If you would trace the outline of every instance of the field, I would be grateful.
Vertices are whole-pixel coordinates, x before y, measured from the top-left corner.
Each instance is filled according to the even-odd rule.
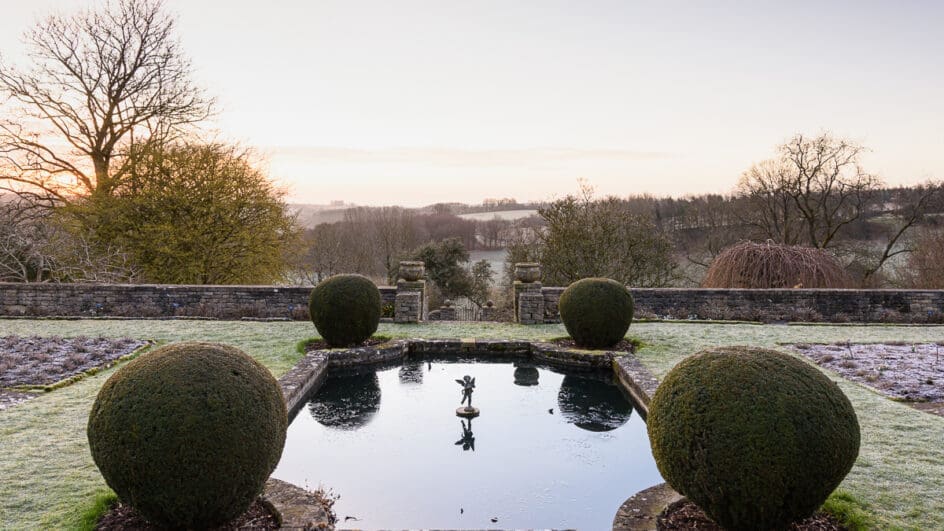
[[[99,388],[115,369],[111,369],[0,412],[0,527],[6,529],[67,528],[75,526],[81,514],[106,488],[90,457],[85,436],[87,413]],[[944,439],[944,419],[890,400],[865,387],[826,371],[843,389],[855,405],[864,436],[859,459],[842,487],[868,506],[883,528],[944,529]],[[242,348],[278,375],[287,371],[300,356],[295,349],[296,342],[314,335],[312,324],[297,322],[268,322],[87,320],[1,320],[0,336],[100,336],[173,341],[195,339],[225,342]],[[748,344],[771,347],[784,343],[878,342],[935,342],[944,340],[944,327],[836,326],[769,326],[742,324],[638,323],[629,332],[644,343],[638,356],[659,377],[686,356],[704,347],[728,344]],[[417,325],[382,325],[378,333],[395,337],[452,337],[544,339],[565,335],[562,325],[526,326],[490,323],[440,323]]]
[[[487,221],[496,218],[504,220],[514,220],[526,218],[537,214],[537,210],[533,209],[523,209],[519,210],[495,211],[463,214],[459,215],[460,218],[478,221]]]
[[[476,250],[470,251],[470,263],[474,263],[481,260],[485,260],[490,263],[493,274],[493,284],[499,284],[504,270],[507,254],[507,250],[503,249],[497,250]]]

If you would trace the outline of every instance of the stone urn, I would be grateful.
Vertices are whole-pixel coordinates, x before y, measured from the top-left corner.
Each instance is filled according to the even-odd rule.
[[[425,274],[425,264],[421,261],[401,261],[399,264],[399,276],[406,281],[417,281],[423,278]]]
[[[521,282],[527,283],[531,283],[539,281],[541,277],[541,267],[539,263],[515,263],[515,279]]]

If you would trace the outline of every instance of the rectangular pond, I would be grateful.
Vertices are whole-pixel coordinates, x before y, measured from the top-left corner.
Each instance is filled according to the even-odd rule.
[[[329,488],[341,496],[335,506],[339,528],[556,528],[609,529],[620,504],[632,494],[662,481],[652,457],[644,422],[609,374],[569,372],[532,365],[522,361],[497,363],[469,360],[407,357],[400,366],[350,372],[333,371],[291,423],[283,456],[273,476],[300,486]],[[472,402],[482,413],[470,421],[456,417],[462,387],[455,382],[466,374],[477,378]]]

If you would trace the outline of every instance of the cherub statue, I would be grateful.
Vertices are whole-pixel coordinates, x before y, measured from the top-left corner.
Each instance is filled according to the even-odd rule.
[[[475,387],[475,378],[471,378],[468,374],[461,379],[454,380],[459,384],[463,386],[462,393],[462,400],[459,405],[465,404],[468,400],[467,409],[472,408],[471,400],[473,391]]]

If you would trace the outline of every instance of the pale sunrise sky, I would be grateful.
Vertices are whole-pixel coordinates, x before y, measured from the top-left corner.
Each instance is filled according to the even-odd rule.
[[[312,203],[340,200],[362,204],[422,205],[442,201],[478,202],[489,196],[541,201],[575,191],[578,178],[585,178],[603,194],[651,193],[656,195],[730,191],[741,172],[752,163],[773,155],[774,147],[798,131],[814,134],[827,129],[870,146],[866,167],[894,185],[944,177],[944,2],[938,1],[700,1],[678,2],[513,0],[481,1],[166,0],[166,7],[178,15],[178,34],[195,68],[195,79],[220,101],[220,112],[212,125],[219,136],[256,147],[267,156],[270,175],[288,188],[290,201]],[[24,65],[20,35],[41,16],[56,10],[68,12],[93,3],[85,0],[0,0],[0,49],[6,61]]]

